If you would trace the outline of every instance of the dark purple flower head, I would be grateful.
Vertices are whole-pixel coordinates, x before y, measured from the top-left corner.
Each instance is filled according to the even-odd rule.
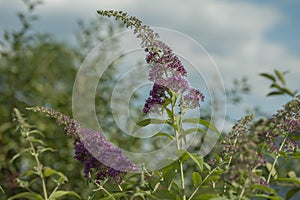
[[[143,109],[143,111],[145,114],[149,112],[149,111],[156,112],[160,112],[158,111],[162,108],[160,106],[165,102],[164,99],[166,95],[167,88],[165,86],[155,83],[153,86],[152,90],[150,92],[150,97],[147,99]]]
[[[137,169],[135,165],[126,157],[120,149],[113,146],[113,144],[106,140],[106,138],[100,133],[87,128],[83,128],[81,124],[77,121],[54,110],[42,107],[35,107],[30,110],[46,113],[49,116],[55,118],[57,123],[64,126],[65,133],[71,136],[75,139],[75,159],[76,159],[85,165],[84,170],[85,177],[92,177],[97,180],[104,180],[108,178],[112,178],[117,181],[121,181],[123,175],[127,172],[135,172]]]

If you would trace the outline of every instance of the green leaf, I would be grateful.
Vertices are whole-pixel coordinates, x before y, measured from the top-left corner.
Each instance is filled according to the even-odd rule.
[[[261,169],[255,169],[254,172],[256,175],[261,176],[262,176],[262,172],[263,173]]]
[[[31,192],[22,192],[24,193],[20,193],[13,196],[6,200],[11,200],[23,198],[33,200],[43,200],[43,199],[39,194]]]
[[[173,119],[173,114],[171,110],[169,108],[165,107],[165,109],[167,113],[169,118],[172,119]]]
[[[201,173],[203,170],[203,165],[204,161],[203,156],[192,153],[189,153],[187,150],[186,152],[192,160],[196,163],[200,170]]]
[[[22,176],[22,178],[28,176],[29,176],[33,174],[35,174],[37,173],[33,170],[30,169],[26,171],[22,174],[21,178]]]
[[[298,177],[293,177],[291,178],[278,178],[273,181],[275,181],[284,182],[293,183],[300,186],[300,178]]]
[[[60,176],[58,180],[57,181],[58,185],[62,185],[64,183],[68,181],[67,177],[65,176]]]
[[[176,194],[173,194],[175,193],[171,190],[164,189],[166,190],[161,189],[163,190],[157,190],[154,194],[157,199],[172,200],[176,199]]]
[[[15,160],[23,154],[29,151],[30,150],[27,149],[23,150],[15,155],[13,157],[10,161],[11,163],[15,161],[13,160]]]
[[[137,125],[142,127],[146,126],[150,124],[162,124],[166,123],[166,120],[159,119],[153,118],[147,118],[149,119],[145,119],[137,123]]]
[[[170,187],[170,185],[171,185],[173,181],[176,176],[176,173],[174,169],[167,171],[164,175],[164,181],[163,179],[164,183],[168,186],[166,187]]]
[[[251,188],[262,191],[275,195],[277,195],[277,193],[274,189],[267,186],[258,184],[253,184],[255,185],[251,185],[250,188]]]
[[[289,190],[286,194],[285,199],[288,200],[292,198],[295,194],[297,194],[300,189],[299,187],[297,188],[293,188]]]
[[[150,138],[160,137],[160,136],[169,138],[174,141],[176,141],[174,137],[167,133],[163,132],[159,132],[157,133]]]
[[[202,183],[202,175],[201,177],[200,173],[196,172],[194,172],[193,171],[192,176],[193,185],[196,187],[200,186]]]
[[[187,152],[187,151],[183,149],[179,149],[181,150],[177,150],[176,153],[176,154],[179,158],[179,160],[183,162],[189,159],[190,157],[189,153],[188,155]]]
[[[203,182],[208,183],[212,181],[215,182],[220,180],[220,176],[218,175],[211,175],[207,178],[205,178],[207,179]]]
[[[49,177],[50,176],[59,173],[57,171],[49,167],[45,168],[44,169],[44,177]]]
[[[216,133],[220,136],[221,136],[221,134],[218,130],[213,124],[206,120],[197,118],[186,118],[188,119],[183,119],[183,122],[186,123],[194,123],[202,125],[215,132]]]
[[[270,87],[273,88],[275,88],[281,90],[282,90],[282,87],[277,84],[278,83],[273,83],[273,85],[272,83]]]
[[[284,75],[281,71],[275,69],[275,73],[276,75],[283,85],[287,84],[286,83]]]
[[[264,194],[256,194],[253,196],[258,197],[259,197],[270,200],[283,200],[280,196],[276,195],[276,196]]]
[[[136,124],[133,128],[132,133],[134,134],[140,127],[144,127],[149,125],[152,124],[165,124],[166,122],[166,120],[159,119],[155,118],[147,118],[149,119],[145,119],[138,122]]]
[[[292,158],[296,159],[300,159],[300,152],[294,152],[290,154],[289,154]]]
[[[29,131],[28,135],[35,134],[39,135],[43,137],[45,137],[45,136],[41,131],[37,130],[33,130]]]
[[[173,180],[176,176],[177,175],[176,170],[178,166],[178,163],[177,162],[173,162],[173,163],[169,165],[162,169],[163,175],[162,173],[163,181],[167,186],[168,187],[172,184]]]
[[[285,93],[281,91],[273,91],[267,94],[267,96],[281,95]]]
[[[88,197],[88,200],[89,200],[93,199],[96,194],[100,189],[98,188],[94,189],[93,189],[90,193]]]
[[[263,73],[259,74],[259,75],[264,77],[270,80],[275,82],[276,80],[274,76],[270,74],[266,73]]]
[[[66,195],[70,195],[79,198],[77,199],[81,199],[81,198],[76,192],[72,191],[57,191],[53,193],[52,193],[49,199],[50,200],[55,200]]]
[[[195,195],[192,199],[193,200],[205,200],[217,198],[219,197],[215,194],[197,194],[199,195]]]
[[[42,153],[48,151],[54,152],[58,151],[52,148],[41,148],[43,149],[39,149],[38,152],[38,153]]]
[[[49,167],[44,168],[44,172],[43,170],[44,177],[48,177],[53,175],[57,175],[59,176],[58,183],[61,184],[68,180],[66,176],[62,173],[55,170]]]
[[[205,167],[206,167],[209,172],[211,169],[210,165],[207,163],[205,162],[203,163]]]
[[[41,145],[46,146],[46,143],[43,141],[39,139],[33,138],[35,137],[28,137],[27,139],[29,142],[41,144]]]
[[[180,138],[185,136],[194,132],[202,133],[206,133],[206,130],[205,130],[198,128],[192,128],[185,130],[183,133],[183,135],[180,135]]]

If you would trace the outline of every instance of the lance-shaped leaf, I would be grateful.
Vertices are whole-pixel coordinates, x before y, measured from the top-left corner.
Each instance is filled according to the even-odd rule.
[[[194,172],[193,171],[192,176],[193,185],[196,187],[200,186],[202,183],[202,177],[199,172]]]
[[[21,199],[37,200],[43,200],[42,196],[36,193],[30,192],[22,192],[24,193],[20,193],[13,196],[9,198],[8,199],[8,200]]]
[[[284,75],[285,74],[280,71],[275,69],[275,73],[278,78],[283,85],[287,84],[286,83]]]
[[[179,138],[181,138],[187,136],[187,135],[195,132],[200,133],[204,133],[204,135],[207,131],[200,128],[189,128],[191,129],[184,130],[182,136],[181,134]]]
[[[292,183],[298,186],[300,186],[300,178],[298,177],[294,177],[290,178],[278,178],[273,181],[279,182]]]
[[[203,172],[203,165],[204,161],[203,156],[192,153],[189,153],[187,150],[186,153],[196,164],[199,168],[201,173],[202,170]]]
[[[213,124],[206,120],[198,118],[186,118],[188,119],[183,119],[183,123],[193,123],[197,124],[202,125],[213,131],[219,135],[220,137],[221,135],[221,133],[219,131]]]
[[[274,76],[270,74],[266,73],[263,73],[259,74],[259,75],[264,77],[270,80],[275,82],[276,80]]]
[[[150,138],[161,137],[166,137],[174,141],[176,141],[174,137],[171,135],[167,133],[163,132],[159,132],[157,133]]]
[[[136,123],[136,124],[133,128],[132,133],[134,134],[139,128],[147,126],[151,124],[165,124],[166,122],[166,120],[154,118],[146,118],[148,119],[144,119]]]
[[[56,200],[64,196],[68,195],[73,196],[79,199],[81,199],[81,198],[76,192],[72,191],[54,191],[56,192],[52,193],[49,199],[50,200]]]

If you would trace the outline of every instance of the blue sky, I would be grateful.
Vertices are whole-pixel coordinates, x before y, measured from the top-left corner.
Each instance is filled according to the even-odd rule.
[[[125,10],[131,15],[135,15],[150,26],[166,28],[178,31],[189,36],[199,43],[206,49],[217,65],[227,88],[230,84],[233,78],[248,76],[253,89],[253,95],[247,97],[242,107],[252,107],[259,104],[265,112],[271,112],[277,110],[289,98],[265,98],[269,82],[257,75],[262,72],[270,72],[275,68],[282,70],[287,70],[291,72],[287,77],[289,86],[294,89],[300,88],[299,80],[300,74],[300,0],[275,0],[271,1],[263,0],[239,1],[219,0],[191,0],[187,1],[173,0],[156,1],[136,0],[119,1],[107,0],[46,0],[44,4],[38,7],[37,12],[41,19],[35,23],[34,29],[40,32],[50,32],[54,34],[61,40],[74,43],[74,33],[78,19],[88,20],[97,17],[96,9],[105,9]],[[15,29],[19,24],[15,15],[18,10],[25,9],[20,0],[0,0],[0,34],[7,29]],[[187,54],[196,54],[193,50],[187,48]],[[237,112],[235,117],[239,117],[243,114]],[[228,106],[227,110],[234,109]],[[198,63],[203,66],[206,63]]]
[[[270,41],[279,43],[288,47],[293,54],[299,55],[300,53],[300,39],[298,39],[298,38],[300,34],[300,11],[299,13],[300,5],[300,1],[282,1],[277,0],[275,1],[256,1],[257,3],[261,3],[261,4],[273,6],[281,12],[283,13],[284,18],[282,22],[272,29],[267,33],[267,37]]]

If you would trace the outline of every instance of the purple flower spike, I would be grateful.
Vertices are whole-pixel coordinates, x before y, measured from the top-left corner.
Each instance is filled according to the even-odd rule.
[[[179,58],[175,55],[172,49],[165,43],[159,39],[159,34],[155,33],[149,26],[142,25],[141,21],[135,17],[126,15],[127,13],[120,11],[101,11],[101,10],[97,12],[104,16],[114,16],[116,20],[121,20],[128,27],[133,28],[134,32],[141,40],[141,47],[144,48],[147,53],[146,57],[146,61],[149,66],[149,75],[148,77],[150,81],[155,82],[152,91],[156,92],[156,85],[161,85],[184,97],[183,99],[187,101],[182,104],[192,109],[200,106],[198,101],[203,101],[204,97],[199,91],[190,88],[188,82],[183,78],[187,76],[187,72]],[[146,101],[143,111],[145,115],[149,112],[156,112],[161,113],[161,106],[165,101],[163,96],[159,97],[154,97],[151,93],[150,96]],[[189,94],[183,94],[187,92]]]
[[[190,89],[188,93],[184,96],[185,104],[183,104],[187,107],[192,108],[200,107],[199,101],[204,101],[204,95],[198,90],[194,89]]]
[[[113,146],[113,144],[106,140],[104,136],[98,132],[87,128],[81,128],[79,132],[81,142],[76,144],[76,149],[77,150],[75,158],[81,162],[85,164],[85,173],[91,173],[94,169],[96,172],[96,176],[100,177],[110,177],[114,174],[113,178],[118,180],[118,176],[123,174],[125,172],[135,172],[137,169],[135,165],[126,157],[120,149]],[[98,174],[102,174],[101,176]]]
[[[182,93],[188,90],[189,90],[189,85],[187,81],[180,76],[176,75],[169,78],[157,81],[158,84],[163,86],[173,91],[174,92],[178,93]]]
[[[160,80],[164,79],[165,72],[164,67],[164,66],[159,63],[156,63],[152,65],[152,68],[150,68],[149,73],[149,80],[152,81]]]
[[[113,146],[113,144],[106,140],[106,138],[100,133],[87,128],[83,128],[81,124],[77,121],[65,115],[54,110],[42,107],[35,107],[30,109],[36,112],[47,113],[47,115],[56,119],[57,124],[65,126],[64,129],[65,133],[73,138],[74,138],[75,150],[75,154],[74,158],[85,165],[84,170],[84,174],[86,178],[92,178],[96,180],[104,180],[108,178],[111,178],[119,182],[122,180],[123,175],[127,172],[136,172],[137,168],[123,153],[120,149]]]

